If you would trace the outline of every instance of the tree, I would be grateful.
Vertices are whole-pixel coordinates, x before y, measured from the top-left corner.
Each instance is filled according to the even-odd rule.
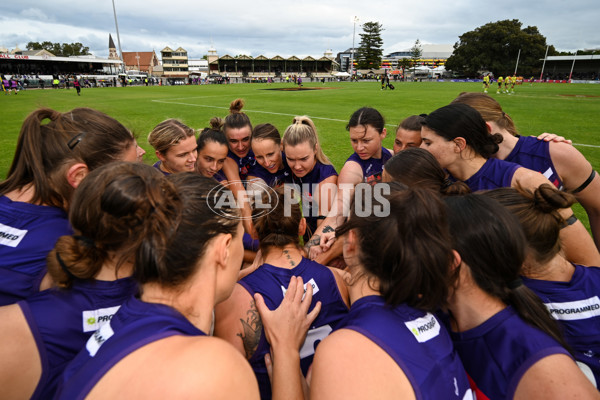
[[[367,22],[362,25],[363,33],[359,34],[361,38],[357,52],[357,67],[360,69],[379,69],[383,53],[382,44],[383,46],[383,41],[381,37],[381,33],[383,29],[381,24],[377,22]]]
[[[421,58],[422,54],[422,48],[419,40],[418,37],[414,45],[410,50],[411,57],[412,61],[413,71],[413,75],[415,72],[415,68],[417,64],[417,61]]]
[[[453,71],[469,77],[476,77],[485,71],[491,71],[496,76],[505,76],[514,74],[518,54],[521,49],[517,73],[524,76],[534,75],[540,72],[542,64],[540,60],[544,58],[546,47],[546,38],[540,34],[537,27],[531,26],[521,29],[522,23],[515,19],[489,23],[465,33],[459,37],[459,42],[455,43],[453,53],[446,62],[446,68]],[[550,46],[549,55],[555,52],[554,46]]]
[[[401,67],[404,76],[405,76],[405,72],[411,65],[411,60],[407,58],[403,58],[399,60],[398,61],[398,65],[397,63],[399,70]]]
[[[63,57],[82,55],[86,55],[90,54],[88,47],[79,42],[71,43],[54,43],[47,41],[41,43],[37,42],[29,42],[26,46],[27,50],[46,50],[50,52],[56,56],[65,56]]]

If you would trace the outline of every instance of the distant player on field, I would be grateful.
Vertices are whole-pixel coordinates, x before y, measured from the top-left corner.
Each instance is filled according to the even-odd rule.
[[[510,77],[510,92],[509,94],[514,94],[514,88],[517,81],[517,78],[515,74],[514,73],[512,77]],[[507,82],[509,79],[509,78],[507,78]]]
[[[485,74],[483,78],[483,83],[484,93],[487,93],[490,85],[490,79],[489,74]]]
[[[498,86],[497,92],[496,92],[497,94],[501,92],[502,88],[502,84],[504,80],[502,76],[499,76],[497,80]]]

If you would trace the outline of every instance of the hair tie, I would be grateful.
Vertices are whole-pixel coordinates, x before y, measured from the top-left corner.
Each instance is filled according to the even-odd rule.
[[[516,289],[522,285],[523,285],[523,282],[521,278],[518,278],[508,283],[508,285],[507,285],[510,290],[512,290]]]
[[[447,177],[443,180],[442,185],[442,189],[446,189],[451,186],[453,182]]]
[[[73,280],[76,279],[78,279],[68,268],[60,256],[59,252],[57,251],[55,252],[56,258],[62,270],[67,274],[67,276]]]
[[[276,234],[287,235],[287,233],[282,229],[278,229],[273,232]]]
[[[83,242],[86,247],[90,247],[91,248],[95,247],[95,243],[92,239],[82,235],[75,235],[72,237],[76,240]]]

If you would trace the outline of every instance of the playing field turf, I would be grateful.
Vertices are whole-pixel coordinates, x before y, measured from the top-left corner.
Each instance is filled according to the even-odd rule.
[[[226,117],[229,103],[236,98],[243,98],[246,104],[244,110],[255,124],[268,122],[274,124],[282,133],[296,115],[309,115],[316,124],[324,151],[339,170],[352,150],[345,127],[352,112],[363,106],[375,107],[383,114],[388,125],[388,135],[384,144],[391,149],[396,125],[404,118],[413,114],[427,113],[447,104],[463,91],[482,91],[481,83],[429,82],[395,82],[395,90],[381,90],[378,82],[341,83],[305,83],[303,88],[315,90],[272,90],[296,88],[292,83],[181,86],[106,88],[82,89],[82,95],[78,97],[74,89],[25,90],[16,95],[0,95],[2,114],[0,133],[0,177],[5,178],[12,159],[21,124],[26,115],[38,107],[48,107],[61,111],[67,111],[76,107],[91,107],[103,111],[121,122],[138,136],[138,142],[147,152],[145,160],[149,164],[157,160],[146,139],[147,135],[156,124],[167,118],[177,118],[197,130],[206,127],[212,116]],[[503,108],[514,120],[522,135],[535,135],[544,132],[553,132],[569,138],[594,166],[600,172],[600,84],[525,84],[516,87],[514,95],[496,94],[494,84],[489,93],[500,102]]]

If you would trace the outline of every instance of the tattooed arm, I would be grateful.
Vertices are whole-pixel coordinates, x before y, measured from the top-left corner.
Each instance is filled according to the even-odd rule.
[[[338,178],[338,191],[335,198],[334,205],[327,216],[318,226],[312,237],[307,244],[312,244],[308,248],[309,258],[314,259],[323,264],[340,255],[341,255],[341,247],[337,246],[327,247],[325,251],[321,246],[316,246],[317,241],[312,239],[318,239],[318,244],[323,244],[331,237],[331,233],[325,235],[324,230],[329,229],[335,230],[344,220],[348,213],[354,192],[354,187],[364,180],[362,170],[359,164],[353,161],[349,161],[343,167]]]
[[[230,297],[226,300],[218,304],[215,308],[215,324],[214,335],[223,339],[230,343],[242,354],[248,359],[253,355],[257,348],[262,330],[262,325],[254,300],[248,291],[240,285],[236,284]]]
[[[242,327],[242,332],[235,334],[242,339],[245,352],[246,358],[250,359],[257,349],[262,330],[262,323],[254,300],[251,300],[249,304],[250,308],[246,311],[246,319],[240,318],[240,322]]]

